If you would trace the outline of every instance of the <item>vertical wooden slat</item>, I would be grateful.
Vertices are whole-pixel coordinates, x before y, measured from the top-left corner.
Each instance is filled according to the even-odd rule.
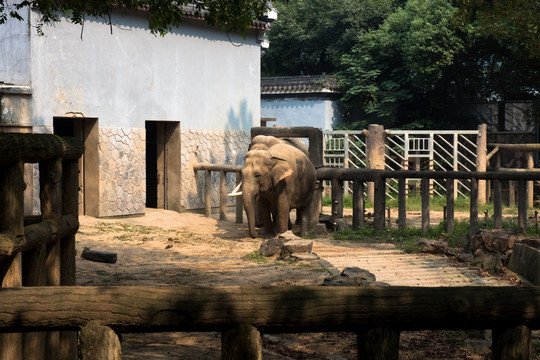
[[[478,213],[478,180],[475,178],[471,178],[470,197],[470,231],[476,230],[479,228]]]
[[[211,217],[211,171],[209,170],[204,170],[205,175],[204,190],[204,202],[205,216],[207,217]]]
[[[48,220],[58,223],[62,215],[62,162],[61,158],[58,158],[40,163],[39,167],[40,171],[41,209],[43,221]],[[47,246],[46,265],[46,285],[51,286],[61,286],[61,249],[60,240]],[[59,359],[59,332],[48,332],[46,338],[46,359]]]
[[[63,161],[62,178],[62,215],[74,215],[78,217],[78,191],[77,186],[78,162],[75,160]],[[75,260],[76,256],[75,241],[75,234],[61,239],[61,262],[60,281],[62,286],[72,286],[76,285],[76,271]],[[77,331],[62,331],[60,334],[60,359],[72,360],[76,360],[78,356],[77,335]]]
[[[385,188],[386,184],[385,183],[385,179],[381,177],[377,177],[374,182],[374,201],[373,205],[374,209],[374,225],[376,230],[384,230],[385,226],[385,205],[386,199]]]
[[[227,193],[226,176],[226,172],[224,171],[220,171],[220,220],[227,220],[226,212],[227,206]]]
[[[430,226],[430,216],[429,207],[430,199],[429,188],[429,184],[430,178],[422,178],[421,181],[422,215],[422,231],[427,232]]]
[[[236,199],[236,223],[240,224],[243,223],[243,205],[241,196],[237,196]],[[242,180],[241,175],[241,173],[237,172],[236,175],[236,186],[238,186]]]
[[[353,183],[353,227],[355,228],[360,226],[364,226],[364,182],[359,180],[354,180]]]
[[[0,168],[0,232],[4,232],[8,233],[12,236],[20,237],[24,236],[24,165],[21,161],[10,166]],[[22,255],[19,253],[6,260],[0,262],[0,285],[3,287],[19,287],[23,285],[22,270]],[[22,341],[23,338],[21,333],[7,333],[5,334],[0,334],[0,360],[23,360]]]
[[[407,226],[406,223],[406,205],[407,191],[406,187],[407,179],[401,176],[398,180],[398,230],[405,230]]]
[[[334,178],[332,181],[332,218],[335,222],[336,219],[343,218],[343,181]]]
[[[518,205],[518,229],[524,233],[526,232],[527,222],[527,201],[528,203],[527,194],[527,182],[524,180],[518,180],[518,197],[517,201]]]
[[[455,228],[454,199],[454,192],[455,180],[450,178],[449,177],[446,181],[446,230],[448,234],[453,233]]]

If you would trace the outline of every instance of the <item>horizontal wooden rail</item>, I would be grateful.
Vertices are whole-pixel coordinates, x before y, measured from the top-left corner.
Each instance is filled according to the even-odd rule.
[[[19,161],[27,163],[35,163],[59,157],[65,160],[72,159],[77,159],[84,153],[84,147],[81,140],[73,137],[61,137],[56,135],[48,134],[6,133],[0,133],[0,161],[0,165],[6,165],[15,163]]]
[[[362,328],[379,327],[389,327],[400,330],[443,329],[483,329],[526,326],[532,329],[540,329],[540,287],[337,287],[305,286],[265,287],[213,287],[209,288],[173,287],[114,286],[110,287],[48,287],[0,288],[0,332],[29,331],[40,329],[80,328],[93,319],[119,332],[192,331],[221,331],[235,324],[250,324],[264,332],[356,331]]]
[[[20,252],[33,250],[44,244],[47,245],[65,237],[75,235],[77,232],[79,225],[78,219],[76,215],[64,215],[58,224],[53,221],[49,220],[30,225],[24,227],[24,237],[17,237],[9,233],[0,233],[0,260],[4,257],[10,257]]]

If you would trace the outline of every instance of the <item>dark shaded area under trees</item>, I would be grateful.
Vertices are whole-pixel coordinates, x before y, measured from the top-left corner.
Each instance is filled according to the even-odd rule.
[[[331,74],[338,75],[343,91],[343,98],[352,114],[359,108],[363,114],[362,120],[354,122],[359,117],[353,114],[349,128],[364,128],[368,122],[378,122],[388,127],[411,128],[470,128],[472,119],[459,115],[454,109],[454,104],[477,102],[533,101],[531,118],[540,119],[540,24],[539,20],[540,4],[535,0],[525,0],[518,3],[508,0],[494,2],[481,0],[394,0],[372,1],[332,0],[276,0],[272,3],[280,12],[268,35],[271,45],[262,58],[263,76],[285,76]]]

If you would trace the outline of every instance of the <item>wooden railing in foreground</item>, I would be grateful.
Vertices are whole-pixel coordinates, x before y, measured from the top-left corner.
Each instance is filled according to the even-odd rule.
[[[81,341],[81,355],[90,350],[92,359],[115,359],[104,354],[114,353],[110,347],[119,348],[115,333],[177,331],[188,332],[213,331],[222,332],[222,359],[262,359],[261,333],[335,332],[342,331],[358,333],[359,359],[398,359],[399,331],[429,329],[493,329],[493,350],[495,359],[528,359],[530,355],[530,330],[540,329],[540,287],[442,287],[436,288],[414,287],[228,287],[197,288],[189,287],[124,287],[37,287],[0,289],[0,331],[72,330],[81,328],[80,339],[88,338],[88,333],[108,334],[101,344],[97,338],[90,344]]]
[[[353,181],[353,226],[362,226],[364,222],[364,210],[363,191],[365,182],[373,182],[375,187],[374,206],[374,224],[377,229],[385,229],[385,207],[386,199],[385,192],[386,180],[391,178],[398,179],[398,228],[402,229],[406,227],[406,179],[415,178],[421,178],[422,214],[422,228],[425,232],[430,225],[429,208],[430,195],[429,190],[429,179],[445,180],[447,189],[446,204],[446,224],[448,232],[453,232],[455,223],[454,218],[454,205],[453,188],[456,179],[471,179],[470,216],[470,223],[471,229],[478,229],[478,180],[492,180],[494,188],[493,194],[494,212],[494,228],[501,228],[502,222],[502,201],[501,180],[513,180],[518,181],[518,227],[525,229],[527,218],[527,180],[540,180],[540,172],[489,172],[437,171],[396,171],[357,169],[319,168],[317,172],[318,180],[332,180],[332,215],[337,218],[343,217],[343,181]]]
[[[75,285],[75,234],[78,228],[78,160],[84,150],[81,140],[48,134],[0,133],[0,287]],[[77,334],[73,332],[53,333],[30,332],[22,334],[18,333],[0,334],[0,360],[42,359],[46,352],[51,359],[71,359],[77,355]],[[40,177],[39,183],[40,187],[41,215],[33,225],[24,226],[24,190],[26,186],[24,178],[24,163],[39,163]],[[12,305],[25,306],[31,299],[22,298]],[[0,323],[5,320],[5,306],[0,306]]]

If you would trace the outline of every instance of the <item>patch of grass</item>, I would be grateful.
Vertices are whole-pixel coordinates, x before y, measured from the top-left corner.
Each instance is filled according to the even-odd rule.
[[[254,251],[248,254],[243,257],[243,260],[256,262],[257,263],[261,264],[268,263],[268,259],[264,256],[257,250],[254,250]]]
[[[324,267],[317,266],[312,263],[308,262],[302,262],[298,264],[297,267],[301,268],[315,272],[324,273],[328,272],[328,269]]]

